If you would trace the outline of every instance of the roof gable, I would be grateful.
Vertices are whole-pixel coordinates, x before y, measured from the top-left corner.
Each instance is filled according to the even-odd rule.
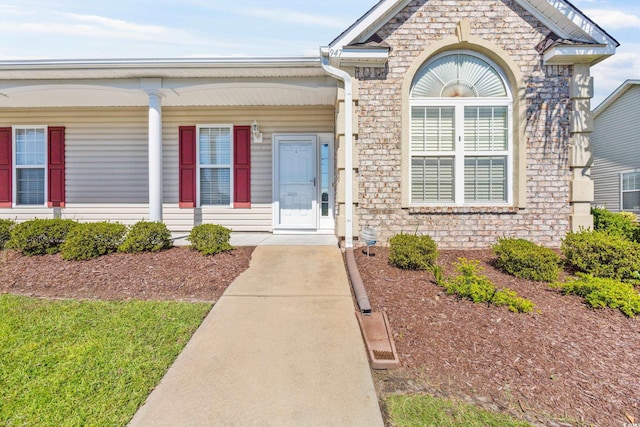
[[[621,85],[612,93],[599,105],[593,110],[594,118],[598,116],[605,111],[620,98],[629,90],[634,87],[640,85],[640,80],[628,79]]]
[[[549,64],[556,64],[582,62],[587,61],[594,64],[614,54],[619,44],[616,40],[567,0],[514,0],[521,6],[548,28],[561,40],[566,40],[567,44],[557,43],[550,47],[543,53],[545,62]],[[352,50],[356,47],[366,44],[373,35],[409,4],[413,0],[381,0],[364,15],[329,44],[328,50],[331,56],[338,56],[346,49]]]

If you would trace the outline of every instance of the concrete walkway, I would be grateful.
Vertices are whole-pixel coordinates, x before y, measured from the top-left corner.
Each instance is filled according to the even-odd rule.
[[[217,303],[174,364],[131,421],[131,426],[384,426],[354,309],[340,249],[329,246],[258,246],[254,252],[250,268],[237,278]]]

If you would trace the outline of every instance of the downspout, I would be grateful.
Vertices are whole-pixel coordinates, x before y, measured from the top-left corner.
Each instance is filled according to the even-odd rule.
[[[329,64],[329,55],[328,48],[321,48],[320,53],[322,66],[326,73],[344,83],[345,101],[345,169],[345,248],[353,248],[353,124],[352,120],[353,116],[353,104],[352,79],[350,75],[346,72]]]

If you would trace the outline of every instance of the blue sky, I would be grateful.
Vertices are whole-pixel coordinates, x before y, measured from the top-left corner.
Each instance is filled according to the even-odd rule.
[[[375,4],[378,0],[328,0],[316,1],[270,0],[245,0],[233,2],[228,0],[123,0],[95,1],[60,0],[3,0],[0,9],[0,60],[29,59],[145,58],[235,56],[296,56],[316,54],[319,46],[327,44]],[[593,68],[597,95],[592,102],[594,107],[627,78],[640,78],[640,2],[636,0],[572,0],[576,5],[606,30],[622,44],[616,55]]]

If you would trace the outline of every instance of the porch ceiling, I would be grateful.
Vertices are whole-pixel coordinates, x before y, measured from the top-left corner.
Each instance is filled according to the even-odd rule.
[[[325,74],[318,57],[293,57],[289,58],[224,58],[76,60],[0,61],[0,108],[147,106],[149,102],[148,93],[156,93],[162,96],[162,106],[276,106],[334,105],[337,93],[337,82]]]
[[[326,77],[314,77],[303,79],[221,79],[217,80],[205,79],[163,79],[160,88],[153,90],[162,96],[162,105],[166,107],[177,106],[285,106],[334,105],[337,94],[336,80]],[[148,94],[140,80],[132,80],[37,81],[0,81],[0,108],[88,107],[147,106],[149,101]]]

